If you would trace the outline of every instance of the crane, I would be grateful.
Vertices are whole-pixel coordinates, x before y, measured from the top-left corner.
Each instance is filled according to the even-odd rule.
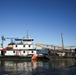
[[[63,46],[57,46],[48,44],[44,44],[38,43],[34,45],[36,45],[36,46],[49,50],[48,52],[50,55],[51,52],[50,51],[51,49],[54,53],[55,56],[57,52],[63,52],[62,47]]]
[[[2,45],[1,43],[3,49],[4,40],[5,41],[6,39],[10,39],[11,41],[12,44],[14,39],[19,39],[17,38],[11,38],[10,36],[10,38],[2,36],[1,35]]]
[[[4,38],[6,39],[10,39],[11,41],[12,44],[13,42],[13,40],[18,38]]]
[[[37,43],[36,45],[35,43],[36,46],[50,50],[54,50],[54,54],[56,52],[61,52],[65,53],[66,52],[74,52],[74,50],[76,47],[76,46],[64,46],[64,47],[65,52],[63,52],[63,47],[63,46],[58,46],[46,44]]]
[[[59,48],[57,49],[61,48],[60,49],[63,47],[59,46],[52,45],[46,44],[42,44],[38,43],[34,45],[36,45],[36,46],[44,48],[51,50],[52,49]]]
[[[58,49],[62,49],[62,46],[59,46],[47,44],[36,43],[35,45],[39,47],[50,49],[54,48],[54,47]],[[69,49],[74,48],[76,47],[76,46],[64,46],[64,49],[71,48]]]

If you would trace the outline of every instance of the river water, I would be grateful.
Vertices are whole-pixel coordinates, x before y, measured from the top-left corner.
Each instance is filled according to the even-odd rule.
[[[0,75],[76,75],[76,60],[72,59],[62,59],[60,60],[51,60],[45,61],[47,60],[43,61],[38,61],[34,60],[30,61],[0,61]]]

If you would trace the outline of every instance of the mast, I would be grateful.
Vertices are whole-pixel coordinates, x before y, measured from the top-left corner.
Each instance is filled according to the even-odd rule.
[[[1,46],[2,46],[3,49],[3,46],[5,39],[3,35],[1,38],[2,42]]]
[[[28,28],[27,30],[27,39],[28,37]]]
[[[61,36],[62,44],[62,49],[64,53],[64,45],[63,38],[63,34],[61,32]]]

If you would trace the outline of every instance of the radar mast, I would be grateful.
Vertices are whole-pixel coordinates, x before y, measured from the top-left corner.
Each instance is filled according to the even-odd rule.
[[[28,32],[28,27],[26,31],[27,31],[27,39],[29,37]]]

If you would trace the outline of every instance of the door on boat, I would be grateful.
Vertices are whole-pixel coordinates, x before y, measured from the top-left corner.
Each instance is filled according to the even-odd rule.
[[[5,56],[5,51],[2,50],[1,52],[1,56]]]

